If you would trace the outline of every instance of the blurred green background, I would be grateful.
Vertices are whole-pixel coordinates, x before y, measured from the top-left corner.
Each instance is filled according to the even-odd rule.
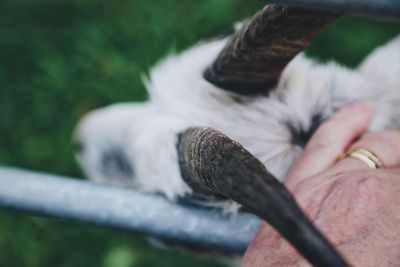
[[[116,0],[110,1],[92,0],[0,0],[0,164],[79,177],[83,177],[74,161],[70,139],[74,125],[84,113],[95,108],[119,101],[142,101],[146,99],[146,93],[140,77],[159,59],[172,51],[180,51],[202,39],[230,33],[232,23],[250,15],[262,6],[262,1],[234,0]],[[224,266],[213,261],[174,251],[165,251],[151,247],[142,237],[110,230],[50,219],[43,219],[6,211],[0,211],[0,266],[9,267],[27,266],[32,267],[68,266],[75,267],[137,267]],[[349,17],[343,17],[319,37],[308,50],[308,54],[322,61],[335,59],[347,66],[354,67],[375,47],[385,42],[400,31],[400,24]]]

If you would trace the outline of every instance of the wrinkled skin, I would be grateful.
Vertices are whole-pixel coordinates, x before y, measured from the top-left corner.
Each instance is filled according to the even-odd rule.
[[[373,118],[373,108],[367,103],[363,102],[344,109],[338,112],[328,121],[319,128],[308,144],[303,155],[292,169],[287,179],[286,184],[308,216],[327,237],[350,264],[359,267],[400,267],[400,131],[390,130],[378,133],[365,133]],[[277,266],[281,267],[298,266],[310,266],[287,242],[268,225],[264,223],[249,247],[242,261],[241,267],[258,267]],[[349,147],[362,147],[374,152],[382,160],[385,169],[373,170],[360,160],[348,157],[343,159],[340,158]]]

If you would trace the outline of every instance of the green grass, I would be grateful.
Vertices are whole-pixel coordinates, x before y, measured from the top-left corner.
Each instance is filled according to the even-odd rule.
[[[202,39],[230,33],[232,23],[248,16],[260,7],[262,1],[228,0],[117,0],[111,1],[89,0],[1,0],[0,5],[0,164],[73,176],[83,177],[73,158],[70,137],[74,126],[80,116],[92,109],[119,101],[142,101],[146,99],[146,94],[140,77],[158,60],[172,51],[180,51]],[[3,210],[0,214],[0,266],[11,267],[48,267],[52,266],[91,267],[138,267],[223,266],[214,262],[174,251],[165,251],[153,248],[141,237],[116,231],[49,219],[38,218]],[[400,31],[400,24],[343,17],[313,43],[307,53],[322,60],[335,59],[348,66],[356,66],[368,52]]]

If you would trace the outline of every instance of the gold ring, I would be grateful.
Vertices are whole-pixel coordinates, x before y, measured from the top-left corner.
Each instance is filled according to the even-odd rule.
[[[360,160],[372,169],[378,169],[383,168],[383,164],[381,160],[372,152],[364,148],[363,148],[356,147],[351,149],[345,154],[344,158],[348,157],[352,157]]]

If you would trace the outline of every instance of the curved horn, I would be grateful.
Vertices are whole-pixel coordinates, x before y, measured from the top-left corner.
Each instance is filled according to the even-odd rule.
[[[344,267],[348,266],[332,246],[305,216],[288,190],[265,169],[264,165],[238,143],[219,132],[208,128],[192,128],[180,135],[178,147],[179,160],[182,176],[194,191],[199,190],[212,192],[224,195],[237,202],[266,221],[279,232],[314,266],[321,267]]]
[[[309,44],[312,39],[339,16],[338,14],[316,10],[297,7],[288,7],[274,4],[267,6],[253,17],[251,21],[235,34],[211,66],[207,68],[204,74],[204,78],[215,85],[223,89],[245,95],[266,94],[275,86],[284,67],[301,51]]]

